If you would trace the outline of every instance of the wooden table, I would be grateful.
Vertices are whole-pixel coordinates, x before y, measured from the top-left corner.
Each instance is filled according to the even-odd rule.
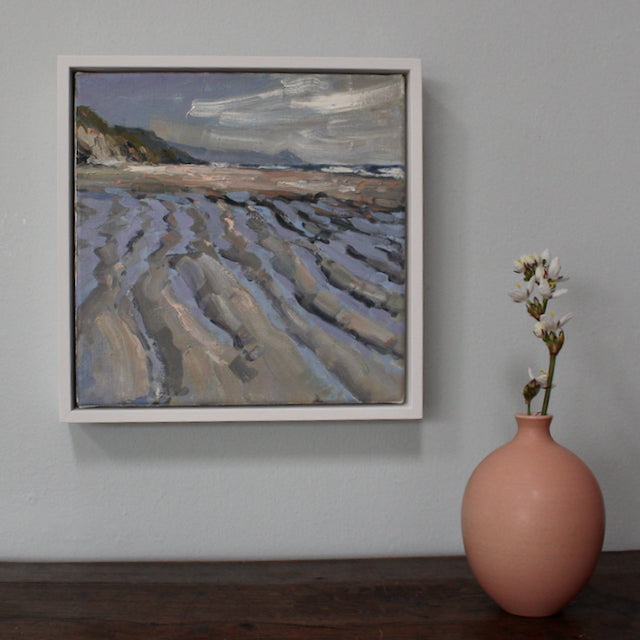
[[[203,639],[344,639],[525,640],[529,639],[640,640],[640,551],[604,553],[589,586],[559,615],[544,619],[519,618],[502,612],[479,588],[462,557],[320,561],[189,563],[0,563],[0,639],[82,640],[87,639],[121,640],[138,639],[194,640]]]

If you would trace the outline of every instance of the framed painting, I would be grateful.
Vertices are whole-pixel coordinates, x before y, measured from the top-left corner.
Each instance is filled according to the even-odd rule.
[[[421,65],[415,59],[368,59],[127,56],[59,56],[58,63],[59,105],[59,204],[62,361],[60,419],[65,422],[139,422],[417,419],[422,416],[422,200]]]

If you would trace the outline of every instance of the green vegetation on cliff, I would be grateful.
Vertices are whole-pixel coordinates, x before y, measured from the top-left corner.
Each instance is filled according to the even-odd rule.
[[[206,162],[195,158],[168,143],[151,131],[140,128],[132,128],[119,125],[110,125],[88,106],[78,106],[76,110],[76,119],[77,163],[102,164],[106,162],[118,160],[153,164],[206,164]]]

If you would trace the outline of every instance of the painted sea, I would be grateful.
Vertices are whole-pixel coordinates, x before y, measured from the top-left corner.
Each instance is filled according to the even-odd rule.
[[[271,162],[218,163],[194,151],[194,145],[171,143],[143,128],[107,125],[92,109],[85,107],[76,114],[75,227],[75,386],[77,407],[291,405],[404,402],[405,392],[405,179],[402,163],[311,163],[289,155],[259,159]]]

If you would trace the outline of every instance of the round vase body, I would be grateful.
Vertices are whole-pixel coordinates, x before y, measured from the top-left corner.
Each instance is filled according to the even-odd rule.
[[[576,455],[554,441],[550,434],[551,416],[517,414],[518,430],[515,438],[486,457],[473,472],[465,490],[462,506],[462,533],[466,555],[473,573],[485,592],[507,612],[522,616],[539,617],[553,615],[567,605],[587,583],[593,572],[600,554],[604,534],[605,516],[603,499],[598,483],[590,470]]]

